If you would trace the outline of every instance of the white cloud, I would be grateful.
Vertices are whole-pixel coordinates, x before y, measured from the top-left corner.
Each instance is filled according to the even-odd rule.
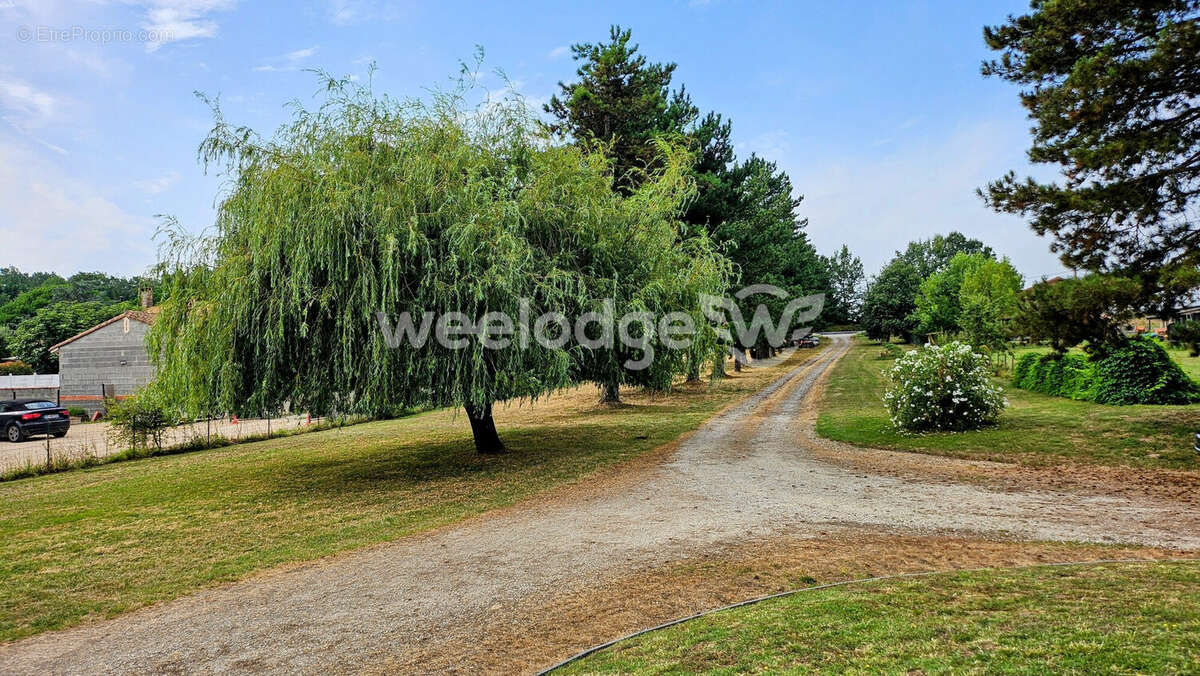
[[[149,194],[159,194],[166,191],[179,180],[181,176],[179,171],[171,170],[157,177],[134,181],[133,184],[137,189]]]
[[[348,25],[361,18],[361,3],[350,1],[352,0],[330,0],[328,9],[331,22],[337,25]]]
[[[51,270],[65,275],[79,270],[103,269],[122,274],[140,273],[155,259],[151,237],[153,225],[148,218],[136,218],[124,211],[91,184],[76,179],[42,156],[5,141],[0,141],[0,240],[5,242],[4,259],[30,270]]]
[[[208,16],[215,12],[226,11],[234,8],[235,0],[151,0],[139,3],[145,5],[146,13],[142,28],[152,33],[153,37],[146,45],[146,50],[152,52],[169,43],[201,38],[211,38],[216,36],[218,29],[218,23]]]
[[[296,50],[271,59],[272,63],[255,66],[253,70],[259,72],[275,72],[292,71],[297,70],[302,62],[317,53],[319,47],[313,46],[313,47]]]
[[[347,26],[370,21],[396,21],[402,19],[406,13],[405,3],[393,2],[378,0],[326,0],[326,13],[330,22],[338,26]]]
[[[309,48],[301,49],[290,52],[284,56],[285,59],[292,62],[297,62],[308,58],[312,56],[316,53],[318,48],[315,46]]]
[[[1023,151],[1029,142],[1023,125],[983,120],[950,129],[937,136],[888,146],[895,149],[888,153],[878,149],[858,155],[848,151],[823,162],[789,153],[782,155],[762,154],[787,169],[797,192],[806,196],[798,211],[811,222],[807,231],[820,252],[829,253],[845,243],[861,258],[869,274],[875,272],[910,241],[956,230],[985,242],[999,254],[1010,256],[1015,266],[1029,278],[1062,268],[1056,257],[1048,251],[1049,241],[1037,236],[1020,217],[993,213],[974,192],[1009,169],[1028,170]]]
[[[57,101],[53,96],[21,80],[9,77],[2,77],[0,81],[0,104],[6,111],[18,113],[23,117],[35,123],[41,122],[50,117],[55,113]]]
[[[329,0],[327,10],[330,21],[336,25],[343,26],[351,25],[379,17],[381,13],[390,16],[395,12],[394,8],[388,8],[385,2],[383,9],[376,0]]]
[[[556,47],[548,52],[547,58],[553,60],[559,59],[565,56],[570,52],[569,47],[564,45]]]

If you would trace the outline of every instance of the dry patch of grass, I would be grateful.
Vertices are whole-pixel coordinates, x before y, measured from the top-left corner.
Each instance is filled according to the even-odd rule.
[[[595,387],[581,387],[535,403],[497,409],[497,422],[510,453],[494,458],[474,454],[468,424],[462,412],[434,411],[405,418],[199,452],[139,460],[0,484],[0,641],[109,616],[286,563],[305,561],[439,527],[574,481],[668,443],[797,364],[793,363],[757,368],[701,388],[687,387],[665,396],[623,391],[624,407],[599,407]]]

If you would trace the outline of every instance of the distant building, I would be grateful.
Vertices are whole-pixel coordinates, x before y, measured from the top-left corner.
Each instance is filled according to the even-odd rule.
[[[1193,305],[1195,306],[1186,307],[1177,311],[1179,321],[1188,320],[1200,320],[1200,305]]]
[[[157,314],[157,308],[150,307],[151,299],[143,294],[143,309],[124,312],[51,347],[50,351],[59,355],[59,401],[62,406],[83,408],[89,413],[104,409],[105,399],[119,399],[131,395],[153,378],[154,368],[147,352],[145,337]]]

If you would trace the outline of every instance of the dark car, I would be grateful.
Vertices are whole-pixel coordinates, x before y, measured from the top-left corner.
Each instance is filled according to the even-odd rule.
[[[11,442],[19,442],[32,435],[47,434],[59,437],[66,435],[70,425],[70,417],[68,411],[52,401],[33,399],[19,399],[0,402],[0,427],[4,432],[5,438]]]
[[[797,340],[797,347],[808,348],[814,348],[819,346],[819,338],[813,335],[808,335]]]

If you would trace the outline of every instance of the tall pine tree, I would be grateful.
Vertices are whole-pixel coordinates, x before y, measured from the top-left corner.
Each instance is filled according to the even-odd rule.
[[[1030,13],[984,29],[985,41],[1001,57],[983,64],[983,73],[1023,86],[1021,100],[1034,124],[1030,161],[1060,166],[1064,181],[1046,183],[1029,178],[1020,181],[1012,172],[987,186],[980,194],[998,211],[1028,215],[1036,233],[1053,236],[1053,248],[1071,268],[1130,273],[1140,277],[1146,289],[1194,284],[1200,257],[1200,106],[1200,0],[1033,0]]]

